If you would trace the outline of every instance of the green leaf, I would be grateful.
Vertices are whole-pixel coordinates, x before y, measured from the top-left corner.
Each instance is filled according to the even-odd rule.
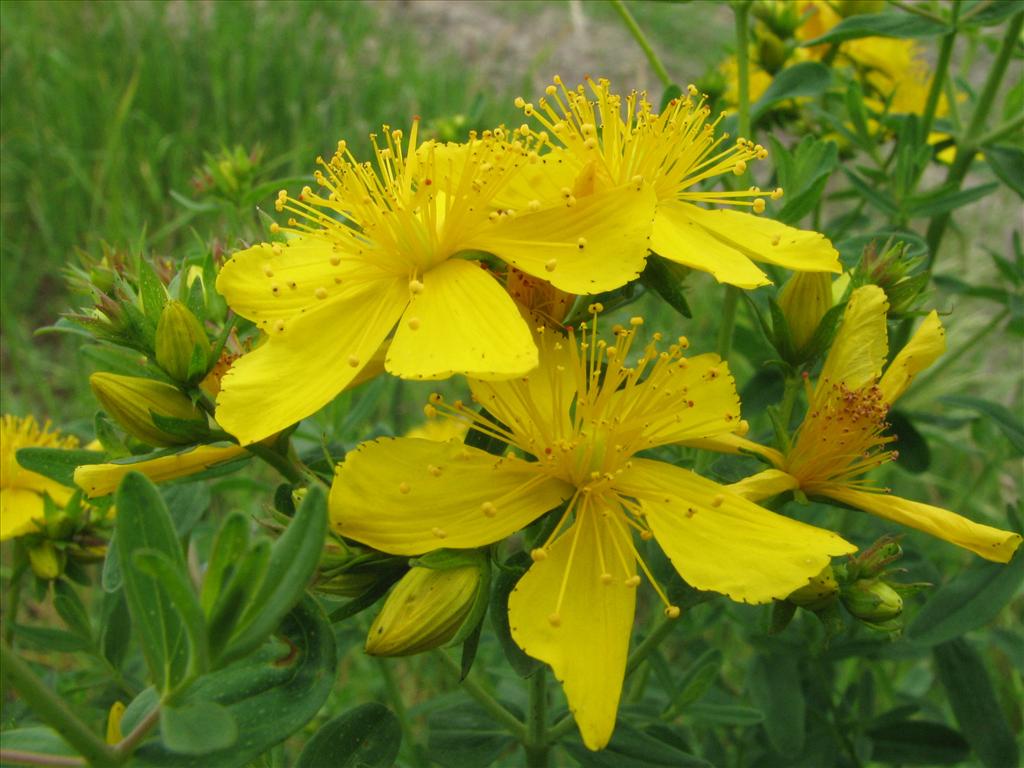
[[[795,755],[801,753],[804,748],[806,707],[797,658],[792,653],[772,654],[759,654],[754,660],[748,679],[749,692],[754,703],[764,714],[764,728],[773,747],[780,755]]]
[[[91,650],[92,644],[77,634],[60,629],[41,626],[34,626],[18,624],[13,624],[12,629],[20,642],[42,650],[70,653],[74,652]]]
[[[54,607],[69,630],[80,637],[91,645],[93,641],[93,632],[88,613],[85,607],[73,586],[65,580],[59,580],[54,583],[54,594],[53,601]]]
[[[1013,147],[998,147],[991,146],[984,148],[985,159],[997,177],[1020,197],[1024,198],[1024,151]]]
[[[112,593],[121,589],[123,585],[123,581],[121,572],[119,547],[117,546],[116,527],[115,532],[109,542],[101,573],[101,584],[105,592]]]
[[[915,38],[938,36],[946,34],[950,29],[945,24],[919,15],[906,13],[882,12],[884,13],[863,14],[847,17],[825,34],[802,44],[804,48],[828,43],[836,43],[866,37]]]
[[[962,208],[990,194],[1000,187],[998,183],[994,182],[957,191],[954,186],[945,185],[938,189],[924,195],[916,196],[906,201],[906,212],[910,217],[919,218],[929,218]]]
[[[28,470],[37,473],[64,485],[74,487],[73,475],[76,468],[80,465],[102,463],[105,459],[104,453],[86,450],[68,450],[53,448],[24,448],[17,451],[16,458],[19,465]]]
[[[158,322],[162,311],[167,301],[167,293],[162,283],[149,263],[145,258],[138,257],[139,290],[145,315],[154,323]]]
[[[101,653],[111,664],[115,668],[119,668],[125,656],[130,639],[131,624],[123,589],[113,592],[104,592],[102,598],[99,637],[99,645]]]
[[[156,579],[138,569],[134,562],[134,554],[141,549],[153,549],[165,554],[174,567],[187,574],[186,564],[170,517],[158,490],[144,475],[131,471],[123,480],[116,494],[116,533],[121,563],[120,569],[130,614],[154,683],[161,692],[173,690],[187,675],[189,659],[185,628],[174,605]]]
[[[897,440],[894,446],[898,451],[897,463],[905,469],[916,474],[926,471],[930,465],[931,456],[927,441],[916,428],[906,414],[897,410],[892,410],[887,417],[891,430],[896,435]]]
[[[965,22],[967,26],[990,26],[998,24],[1018,13],[1024,12],[1024,0],[968,0],[961,11],[961,20],[969,15]],[[970,12],[979,5],[983,7],[976,13]]]
[[[929,646],[947,642],[975,629],[988,625],[1016,593],[1024,579],[1024,556],[1017,555],[1008,565],[978,560],[958,577],[937,590],[920,611],[907,631],[907,638],[915,644]]]
[[[273,546],[266,574],[260,587],[242,614],[225,654],[225,658],[236,658],[252,651],[261,644],[303,595],[318,565],[327,530],[326,496],[322,487],[318,484],[310,487],[292,522]]]
[[[401,739],[401,729],[397,718],[383,704],[369,703],[351,710],[323,725],[309,740],[296,763],[296,768],[320,768],[327,765],[333,768],[390,768],[399,754]]]
[[[1013,733],[1007,723],[981,656],[967,640],[961,638],[935,647],[933,651],[937,675],[946,691],[955,716],[963,734],[984,766],[988,768],[1006,768],[1019,765],[1019,753]]]
[[[794,224],[813,210],[819,200],[830,175],[838,164],[838,148],[834,142],[806,136],[789,154],[773,136],[768,139],[771,146],[771,156],[775,161],[778,172],[779,185],[784,188],[783,206],[773,217],[786,224]]]
[[[857,173],[845,165],[840,165],[841,168],[856,190],[865,201],[870,204],[890,218],[896,218],[900,213],[899,208],[889,195],[878,190],[872,182],[866,180]]]
[[[248,549],[249,537],[249,522],[245,515],[237,511],[227,515],[215,536],[203,581],[200,596],[200,603],[204,613],[207,617],[211,616],[215,603],[236,563]]]
[[[53,729],[43,726],[33,726],[22,728],[6,729],[2,731],[2,741],[4,750],[18,751],[42,755],[74,757],[78,756],[77,752]]]
[[[504,727],[498,725],[475,704],[468,702],[433,712],[428,717],[428,735],[427,748],[430,758],[446,768],[484,768],[491,765],[503,755],[507,755],[517,747],[516,742]],[[514,707],[509,708],[518,715]]]
[[[492,627],[498,639],[507,660],[514,671],[521,677],[527,678],[540,668],[541,662],[525,654],[519,647],[511,636],[508,613],[508,604],[509,596],[532,562],[529,556],[524,552],[518,552],[507,560],[497,572],[491,597],[491,604],[489,612]]]
[[[757,121],[770,107],[781,101],[795,98],[816,96],[825,92],[831,82],[831,73],[828,67],[818,62],[801,62],[782,70],[775,75],[770,85],[756,102],[750,107],[750,118],[752,123]]]
[[[263,583],[270,561],[272,546],[268,539],[260,538],[238,558],[237,564],[233,567],[225,586],[218,594],[210,611],[208,623],[211,658],[218,659],[235,631],[239,617],[250,606],[253,596]]]
[[[687,716],[695,721],[711,725],[724,725],[747,726],[757,725],[765,720],[765,714],[759,709],[736,705],[699,702],[690,706],[687,710]]]
[[[969,757],[969,746],[961,734],[942,724],[923,721],[904,721],[870,729],[867,734],[873,745],[871,756],[873,761],[898,765],[912,765],[929,766],[954,765]]]
[[[160,740],[142,744],[133,757],[132,768],[241,768],[299,730],[315,716],[328,697],[335,682],[336,648],[332,630],[319,606],[310,598],[305,598],[280,625],[280,640],[266,643],[253,655],[226,668],[201,677],[182,696],[179,706],[198,701],[216,702],[227,708],[237,725],[238,737],[232,746],[200,756],[187,756],[170,751]],[[158,695],[151,687],[129,704],[122,721],[123,732],[129,732],[157,705]]]
[[[176,533],[183,538],[187,536],[209,508],[211,501],[211,495],[208,485],[194,482],[170,486],[161,487],[161,492],[173,521]]]
[[[162,742],[171,752],[187,755],[203,755],[230,747],[238,740],[238,728],[234,718],[227,707],[209,700],[197,700],[177,706],[164,705],[160,712],[160,729]]]
[[[650,254],[640,279],[648,288],[652,289],[677,312],[687,319],[691,318],[692,314],[685,295],[685,279],[691,270],[684,266],[675,263],[655,254]]]
[[[947,404],[973,410],[992,419],[1009,441],[1018,455],[1024,454],[1024,420],[1002,405],[976,397],[957,395],[949,395],[939,399]]]
[[[709,763],[621,720],[616,725],[615,731],[609,744],[602,750],[593,752],[578,742],[564,742],[562,746],[583,768],[711,768]]]
[[[684,672],[681,680],[676,688],[677,692],[671,706],[671,711],[676,712],[682,711],[691,704],[703,697],[719,674],[723,659],[721,652],[714,648],[705,652]]]
[[[164,553],[158,550],[141,548],[133,553],[133,563],[139,570],[155,579],[163,593],[175,608],[188,636],[190,652],[189,662],[190,674],[203,674],[209,666],[209,654],[207,634],[204,616],[187,574],[180,566]]]

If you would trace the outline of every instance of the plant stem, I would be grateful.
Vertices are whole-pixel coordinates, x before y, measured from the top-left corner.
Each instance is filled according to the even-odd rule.
[[[740,289],[731,285],[726,285],[723,299],[721,324],[719,328],[717,340],[717,351],[722,360],[727,361],[731,352],[737,305]]]
[[[16,560],[4,598],[3,631],[3,642],[13,648],[14,630],[20,605],[22,578],[28,565],[28,560],[21,545],[16,545]]]
[[[516,738],[524,744],[527,740],[527,730],[525,724],[500,703],[471,677],[467,677],[461,680],[460,686],[497,722],[502,725]],[[441,650],[435,650],[434,654],[458,680],[461,676],[461,667]]]
[[[529,679],[529,708],[526,729],[527,738],[523,744],[526,755],[526,768],[548,768],[550,761],[550,746],[546,729],[546,707],[547,703],[546,674],[546,668],[542,666]]]
[[[383,678],[387,695],[400,725],[404,741],[409,747],[412,754],[414,764],[423,768],[427,768],[429,764],[424,755],[419,744],[416,739],[401,693],[388,662],[382,658],[374,658]]]
[[[993,143],[1003,138],[1007,135],[1024,127],[1024,112],[1004,122],[979,138],[978,143],[979,146],[985,146]]]
[[[678,623],[678,619],[672,619],[665,617],[634,650],[630,655],[627,662],[625,673],[626,677],[636,670],[651,652],[656,649]]]
[[[953,0],[950,31],[943,36],[936,66],[926,103],[920,126],[920,142],[926,143],[931,129],[947,75],[950,60],[958,30],[957,24],[960,8],[959,0]]]
[[[780,422],[784,429],[788,432],[792,418],[793,411],[802,380],[802,378],[799,374],[794,376],[787,376],[784,385],[784,391],[779,413],[780,417]]]
[[[19,750],[0,749],[0,763],[13,763],[46,766],[83,766],[87,764],[81,758],[66,756],[51,755]]]
[[[732,3],[732,9],[734,14],[737,69],[738,73],[738,135],[744,138],[751,139],[751,131],[749,93],[749,63],[748,20],[750,4],[747,0],[738,0]]]
[[[154,726],[159,722],[161,709],[159,705],[153,708],[136,726],[133,730],[116,745],[113,750],[119,763],[126,760]]]
[[[66,706],[65,702],[45,685],[22,659],[5,643],[0,643],[0,669],[29,707],[38,717],[49,724],[93,766],[107,767],[117,765],[117,759],[112,749]]]
[[[644,52],[655,73],[663,85],[667,87],[672,84],[672,79],[637,22],[621,0],[612,0],[612,4],[636,41]]]
[[[304,481],[304,474],[297,468],[296,468],[288,458],[265,446],[257,444],[252,444],[245,447],[247,451],[264,461],[275,469],[291,483],[296,484]]]
[[[951,186],[953,191],[959,189],[979,148],[978,138],[984,126],[1008,65],[1011,59],[1024,23],[1024,13],[1019,13],[1012,17],[1006,28],[1006,33],[978,100],[964,136],[958,139],[955,157],[947,175],[946,184]],[[952,212],[945,212],[931,218],[925,238],[929,249],[927,267],[930,271],[934,264],[939,246],[950,220]]]

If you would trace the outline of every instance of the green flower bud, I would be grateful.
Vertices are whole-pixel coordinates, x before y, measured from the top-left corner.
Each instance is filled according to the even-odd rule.
[[[795,591],[788,596],[787,601],[812,611],[820,610],[834,604],[839,593],[839,586],[831,566],[826,566],[826,568],[806,585]]]
[[[195,381],[205,375],[210,348],[206,333],[198,319],[182,302],[171,300],[165,304],[158,323],[155,342],[156,362],[175,380],[185,383]]]
[[[29,548],[28,552],[30,565],[35,575],[39,578],[45,580],[54,580],[63,572],[64,558],[63,554],[49,540],[43,540],[38,544]]]
[[[818,272],[796,272],[784,285],[779,294],[778,303],[787,322],[794,348],[798,351],[805,348],[812,339],[822,319],[832,305],[831,277],[828,273]]]
[[[778,72],[785,64],[787,57],[786,46],[779,37],[772,32],[764,29],[758,36],[758,61],[763,69],[772,74]]]
[[[148,444],[155,446],[170,446],[193,442],[204,433],[207,427],[207,421],[202,411],[175,387],[151,379],[101,372],[90,375],[90,384],[97,399],[106,411],[126,432]],[[166,423],[161,427],[156,424],[153,416],[175,422],[173,429]]]
[[[784,39],[791,37],[801,22],[802,18],[801,4],[790,0],[757,0],[752,7],[753,16],[760,21],[777,36]]]
[[[854,616],[868,623],[886,622],[900,616],[903,608],[902,598],[894,589],[882,580],[858,580],[843,590],[841,598],[848,611]]]
[[[367,654],[381,656],[411,655],[444,645],[455,637],[474,607],[481,581],[481,569],[475,565],[441,570],[415,566],[396,584],[370,628],[365,647]]]

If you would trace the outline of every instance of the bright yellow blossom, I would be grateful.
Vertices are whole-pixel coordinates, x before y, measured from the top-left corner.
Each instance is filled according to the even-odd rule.
[[[567,501],[548,540],[532,551],[533,564],[509,598],[511,635],[525,652],[549,664],[562,684],[586,746],[600,750],[611,738],[623,680],[640,574],[652,576],[634,541],[655,538],[680,574],[697,589],[719,591],[738,601],[762,603],[788,595],[818,574],[832,557],[855,549],[838,535],[771,513],[691,471],[635,455],[642,450],[732,432],[739,423],[739,401],[727,365],[712,353],[684,359],[685,337],[659,351],[657,333],[637,361],[628,361],[641,318],[632,318],[630,328],[614,327],[615,342],[599,341],[596,318],[579,345],[571,329],[568,340],[549,329],[538,329],[541,365],[527,376],[500,382],[470,380],[474,399],[492,416],[473,415],[476,428],[507,443],[514,449],[502,458],[454,441],[443,443],[409,439],[381,439],[361,445],[338,467],[329,500],[335,532],[386,552],[412,556],[442,547],[473,548],[499,541]],[[425,410],[461,416],[473,413],[460,402],[449,405],[435,395]],[[680,614],[652,580],[670,618]]]
[[[247,455],[246,449],[236,445],[200,445],[156,458],[133,457],[113,462],[78,466],[74,473],[74,481],[90,499],[114,493],[128,472],[140,472],[156,483],[189,476]]]
[[[621,286],[643,270],[654,207],[653,193],[643,185],[623,184],[583,199],[557,189],[552,195],[530,194],[520,208],[497,204],[501,192],[530,165],[541,165],[531,138],[519,131],[490,130],[462,145],[417,142],[417,121],[408,138],[385,127],[383,147],[374,138],[376,165],[357,162],[342,141],[329,161],[320,159],[316,180],[325,189],[323,196],[306,187],[296,200],[281,192],[277,209],[292,212],[287,229],[294,238],[284,244],[261,244],[236,254],[222,269],[216,285],[236,312],[256,322],[268,336],[264,344],[235,362],[222,381],[216,417],[220,424],[247,445],[301,420],[326,404],[351,382],[394,329],[385,364],[391,374],[410,379],[439,379],[457,372],[497,379],[524,373],[537,365],[537,352],[528,326],[508,293],[473,257],[481,252],[495,254],[509,264],[573,294],[595,293]]]
[[[763,455],[775,466],[729,487],[754,501],[789,490],[799,489],[807,495],[837,501],[925,532],[969,550],[989,560],[1007,563],[1022,540],[1020,535],[978,523],[943,509],[891,495],[884,489],[874,487],[862,478],[868,471],[896,457],[888,447],[895,438],[887,433],[886,414],[918,373],[928,367],[945,349],[944,331],[935,311],[928,315],[908,343],[882,373],[888,350],[886,320],[888,304],[883,290],[876,286],[865,286],[854,291],[809,402],[808,411],[789,451],[784,454],[738,437],[728,439],[734,450],[749,450]]]
[[[0,423],[0,541],[21,536],[38,530],[37,524],[44,520],[46,495],[59,507],[65,506],[75,491],[55,481],[21,467],[16,460],[16,454],[19,449],[32,447],[74,449],[79,447],[78,439],[73,436],[63,436],[46,422],[40,427],[35,418],[30,416],[21,418],[5,414]]]
[[[748,162],[767,157],[767,149],[742,138],[727,146],[727,134],[715,134],[720,117],[709,123],[710,110],[692,85],[686,97],[672,100],[661,114],[656,114],[644,93],[633,92],[625,98],[611,92],[608,80],[588,81],[592,99],[583,85],[569,91],[558,77],[536,106],[518,98],[516,104],[546,129],[536,135],[541,143],[552,143],[552,149],[543,156],[549,184],[562,184],[568,178],[577,199],[631,182],[654,190],[658,200],[650,246],[660,256],[713,275],[718,281],[749,289],[771,282],[753,262],[762,261],[800,271],[841,272],[837,252],[823,235],[790,227],[766,218],[725,208],[706,209],[696,204],[747,206],[757,213],[765,211],[765,195],[778,200],[781,188],[767,194],[756,188],[740,191],[700,191],[696,186],[720,176],[745,173]]]

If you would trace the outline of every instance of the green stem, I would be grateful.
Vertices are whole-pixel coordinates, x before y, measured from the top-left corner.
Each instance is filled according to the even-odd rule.
[[[1024,13],[1017,13],[1008,23],[1005,35],[978,100],[964,136],[958,140],[956,154],[947,176],[946,184],[951,186],[953,191],[959,189],[977,152],[979,136],[985,124],[1024,25]],[[951,217],[951,211],[931,217],[925,238],[929,249],[927,268],[932,270],[938,249]]]
[[[927,98],[921,124],[921,143],[926,143],[931,130],[935,115],[947,76],[950,60],[958,30],[957,24],[960,8],[960,0],[953,0],[950,31],[943,36],[935,71]]]
[[[0,749],[0,763],[5,764],[9,763],[45,766],[83,766],[87,764],[81,758],[64,756],[51,755],[20,750]]]
[[[521,742],[527,742],[527,729],[523,722],[499,702],[471,677],[467,677],[461,680],[460,687],[464,690],[497,722],[503,726],[516,738]],[[458,680],[462,676],[461,667],[445,653],[440,650],[435,650],[434,654],[442,663]]]
[[[648,60],[662,84],[666,87],[672,85],[672,79],[637,22],[621,0],[612,0],[612,4],[636,41],[644,52]]]
[[[634,650],[630,655],[627,662],[625,673],[627,677],[633,673],[647,657],[650,653],[656,649],[678,623],[678,619],[673,619],[665,617],[655,628]]]
[[[526,729],[527,739],[523,742],[526,758],[526,768],[547,768],[550,764],[550,744],[546,730],[547,693],[546,684],[547,679],[546,668],[542,666],[529,679],[529,708]]]
[[[722,360],[728,360],[731,351],[738,299],[740,288],[726,284],[725,288],[722,309],[722,317],[717,339],[717,351]]]
[[[799,374],[795,376],[787,376],[784,386],[784,391],[779,413],[780,417],[780,422],[783,427],[788,433],[797,396],[800,390],[802,378]]]
[[[978,146],[983,147],[996,142],[1008,135],[1024,127],[1024,112],[1000,124],[978,139]]]
[[[245,447],[250,453],[264,461],[275,469],[291,483],[296,484],[301,483],[305,478],[304,474],[286,457],[267,447],[259,444],[252,444]]]
[[[4,597],[3,628],[3,642],[13,647],[14,630],[20,605],[22,578],[28,566],[28,559],[22,546],[18,543],[15,556],[16,560],[8,587]]]
[[[5,643],[0,643],[0,670],[18,692],[28,706],[36,715],[56,729],[58,733],[92,765],[105,767],[117,765],[117,760],[114,751],[68,708],[63,700],[43,684],[27,664]]]
[[[749,36],[748,23],[750,4],[747,0],[739,0],[731,5],[734,14],[737,69],[738,73],[738,135],[750,140],[751,134],[749,87],[750,74],[749,69]]]
[[[938,15],[918,6],[916,2],[903,2],[900,0],[890,0],[890,4],[905,11],[922,17],[927,19],[945,24],[947,21]]]
[[[428,768],[429,764],[418,742],[399,688],[388,662],[382,658],[374,658],[383,678],[387,695],[401,728],[404,743],[408,745],[411,750],[414,764],[423,768]]]
[[[160,721],[160,706],[155,706],[136,726],[132,731],[113,747],[116,758],[120,763],[128,759],[152,728]]]

